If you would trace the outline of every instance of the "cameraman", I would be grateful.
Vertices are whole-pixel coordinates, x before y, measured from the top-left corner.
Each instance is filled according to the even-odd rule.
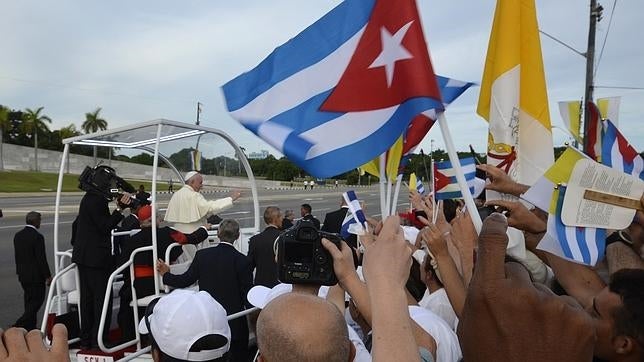
[[[80,281],[81,331],[81,349],[97,348],[98,329],[107,282],[114,267],[110,239],[111,231],[123,218],[121,210],[129,207],[131,201],[129,195],[124,194],[119,197],[116,209],[110,214],[108,204],[112,199],[99,191],[89,190],[83,197],[80,203],[78,216],[76,221],[77,227],[74,239],[72,261],[78,265]],[[110,321],[111,308],[107,309],[106,321]]]

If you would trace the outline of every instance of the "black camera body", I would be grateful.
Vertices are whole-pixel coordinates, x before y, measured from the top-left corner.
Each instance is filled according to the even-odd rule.
[[[101,195],[110,201],[122,194],[120,190],[130,193],[134,193],[136,191],[132,185],[117,175],[114,169],[108,166],[100,165],[92,168],[87,165],[79,177],[79,188],[84,191]],[[130,206],[135,207],[139,201],[135,198],[131,198],[131,202]]]
[[[321,239],[325,238],[331,241],[340,249],[342,240],[338,234],[324,232],[317,230],[312,222],[307,220],[300,220],[292,227],[284,231],[277,239],[278,249],[278,277],[281,283],[298,284],[309,284],[330,286],[338,283],[333,267],[333,258],[321,243]]]

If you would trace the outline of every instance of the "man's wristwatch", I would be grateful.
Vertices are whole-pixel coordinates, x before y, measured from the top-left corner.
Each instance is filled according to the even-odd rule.
[[[606,247],[611,244],[618,242],[624,243],[626,245],[630,247],[633,245],[632,241],[629,234],[628,233],[622,230],[620,230],[613,233],[609,236],[606,239]]]

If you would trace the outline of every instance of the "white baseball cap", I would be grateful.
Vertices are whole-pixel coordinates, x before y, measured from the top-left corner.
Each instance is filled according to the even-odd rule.
[[[260,285],[257,285],[251,288],[247,294],[247,299],[250,304],[261,309],[263,309],[269,302],[281,295],[288,293],[292,291],[292,284],[281,283],[272,288]],[[321,286],[317,295],[322,298],[326,298],[329,288],[328,286]]]
[[[194,176],[200,173],[196,171],[190,171],[186,173],[184,177],[184,181],[187,181]]]
[[[231,334],[225,309],[208,293],[204,291],[197,292],[177,289],[168,295],[154,301],[149,305],[144,318],[139,322],[139,332],[143,334],[149,334],[151,329],[151,336],[161,351],[170,357],[185,361],[206,361],[222,357],[229,350]],[[214,337],[212,341],[200,341],[201,351],[191,351],[191,347],[199,340],[205,337]]]

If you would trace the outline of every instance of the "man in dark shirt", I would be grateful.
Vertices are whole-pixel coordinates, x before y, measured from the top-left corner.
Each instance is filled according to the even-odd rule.
[[[319,230],[320,228],[320,221],[316,217],[311,214],[312,210],[312,208],[310,204],[305,203],[301,205],[301,212],[302,220],[308,220],[312,221],[315,227]]]
[[[184,274],[176,275],[169,273],[169,265],[161,261],[157,262],[157,268],[163,277],[164,284],[177,288],[185,288],[198,281],[200,290],[206,291],[225,308],[228,315],[244,310],[249,305],[245,297],[252,286],[252,271],[247,258],[232,245],[239,237],[239,225],[235,220],[225,219],[219,224],[218,235],[220,241],[219,245],[198,250],[189,268]],[[248,327],[246,318],[242,317],[229,321],[231,332],[231,346],[230,351],[233,361],[243,361],[248,360]]]
[[[254,285],[262,285],[271,288],[278,284],[278,274],[274,251],[274,244],[280,233],[280,229],[282,225],[283,219],[280,209],[274,206],[270,206],[265,209],[264,216],[264,220],[267,226],[262,232],[250,238],[249,243],[248,259],[252,269],[256,269]]]
[[[41,306],[45,298],[46,285],[49,285],[51,281],[51,274],[46,257],[44,239],[43,235],[37,231],[41,223],[41,213],[31,211],[26,216],[26,224],[25,228],[18,232],[14,238],[14,243],[16,270],[20,283],[24,291],[24,306],[25,310],[22,316],[15,322],[14,326],[24,328],[27,330],[36,329],[37,313]]]

